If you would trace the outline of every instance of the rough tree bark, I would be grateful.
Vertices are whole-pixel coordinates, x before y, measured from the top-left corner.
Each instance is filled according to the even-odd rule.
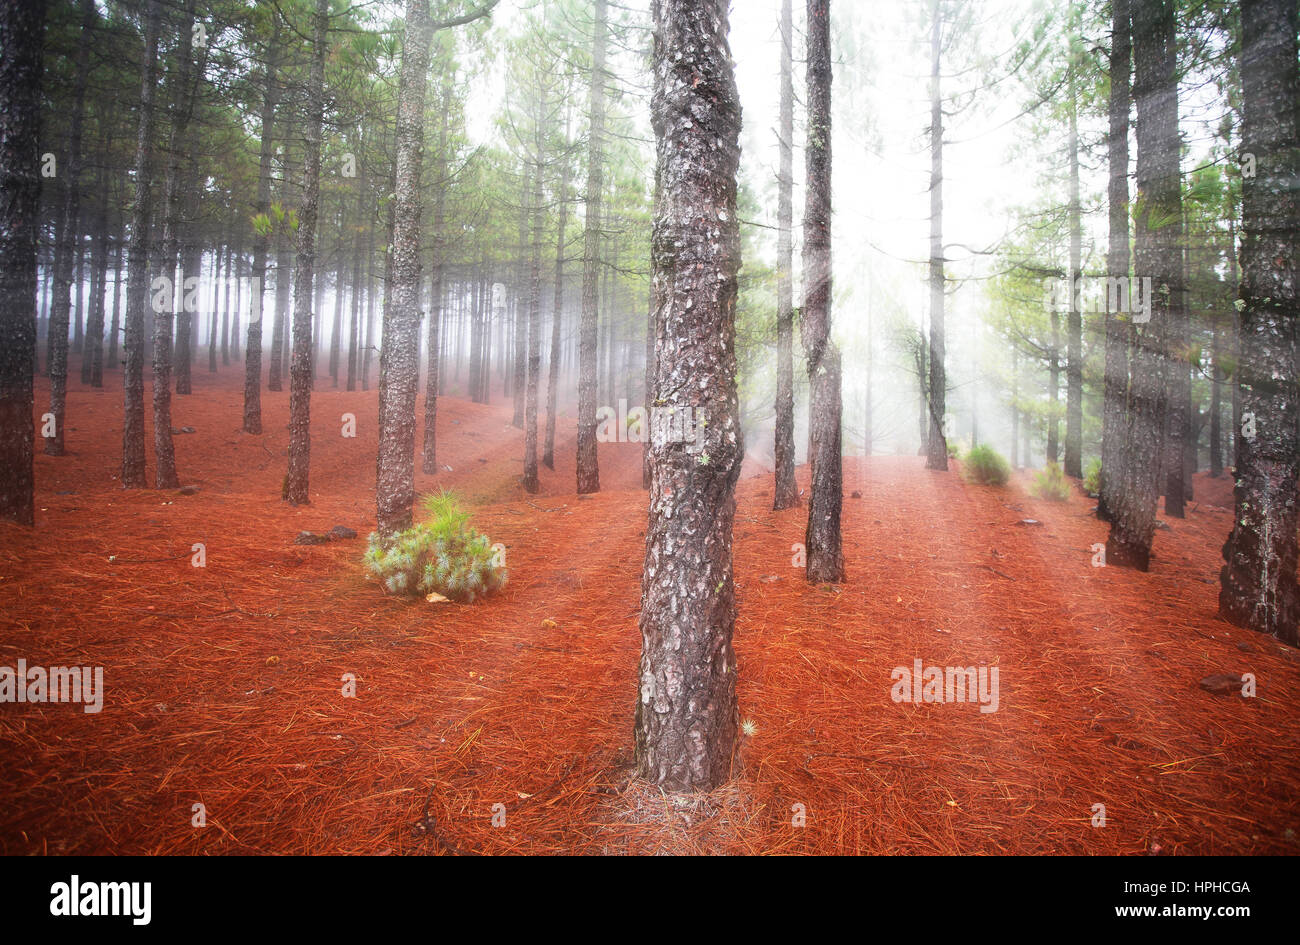
[[[1149,565],[1159,491],[1160,453],[1165,413],[1165,380],[1168,368],[1166,333],[1171,310],[1181,304],[1181,187],[1179,175],[1178,111],[1175,72],[1175,26],[1172,0],[1136,0],[1131,9],[1135,78],[1137,162],[1137,212],[1135,216],[1135,272],[1142,278],[1151,277],[1150,322],[1134,330],[1124,476],[1111,511],[1111,527],[1107,542],[1107,563],[1147,570]]]
[[[692,410],[697,420],[695,443],[682,442],[667,424],[652,423],[653,478],[642,585],[640,687],[635,726],[637,775],[672,791],[709,790],[730,776],[737,732],[736,661],[732,646],[735,612],[732,554],[735,488],[743,456],[735,377],[734,324],[740,251],[736,203],[736,177],[739,161],[740,105],[728,46],[728,0],[655,0],[652,118],[657,140],[657,189],[652,258],[656,309],[656,401],[664,410]]]
[[[807,86],[808,140],[805,154],[806,172],[803,260],[805,302],[801,315],[801,338],[806,356],[810,393],[810,448],[811,482],[806,538],[806,577],[809,582],[839,582],[845,579],[841,529],[842,489],[842,418],[840,353],[831,338],[832,267],[831,262],[831,68],[829,0],[807,0]]]
[[[282,497],[293,505],[309,504],[310,434],[310,399],[313,382],[312,347],[312,296],[315,265],[324,99],[324,66],[328,28],[329,0],[317,0],[313,24],[312,57],[306,97],[309,111],[304,140],[304,171],[301,203],[299,208],[294,281],[292,352],[290,367],[290,435],[288,471]]]
[[[1110,96],[1108,105],[1109,131],[1107,142],[1109,171],[1108,192],[1108,215],[1109,233],[1107,272],[1109,278],[1122,280],[1127,286],[1130,273],[1128,168],[1129,164],[1128,136],[1129,132],[1131,59],[1129,0],[1112,0],[1112,37],[1109,61]],[[1122,471],[1127,464],[1126,419],[1129,372],[1128,358],[1133,336],[1131,314],[1111,310],[1108,304],[1106,314],[1102,455],[1097,517],[1106,522],[1123,478]]]
[[[124,346],[125,359],[123,383],[124,396],[123,455],[121,482],[123,488],[143,488],[147,486],[143,380],[145,316],[149,293],[149,268],[151,252],[152,185],[154,150],[155,96],[161,11],[158,0],[149,0],[146,18],[145,45],[141,68],[141,88],[134,178],[135,192],[132,208]]]
[[[541,360],[540,338],[541,278],[541,255],[546,214],[544,207],[544,147],[543,124],[538,120],[534,145],[536,166],[532,197],[532,245],[528,291],[526,384],[524,417],[525,449],[523,485],[526,492],[533,494],[539,491],[538,456],[538,407]],[[523,348],[523,339],[518,339],[516,343]]]
[[[376,494],[378,530],[384,535],[411,527],[414,492],[415,405],[418,386],[421,192],[420,188],[425,100],[432,33],[427,0],[406,0],[406,21],[398,104],[392,248],[389,284],[385,299],[379,385],[379,441]]]
[[[597,388],[598,381],[597,342],[600,259],[600,226],[603,183],[603,144],[605,109],[605,67],[607,36],[607,0],[595,0],[592,71],[591,75],[588,168],[585,201],[584,263],[579,341],[579,385],[576,490],[580,494],[596,492],[600,489],[596,436]]]
[[[39,169],[40,96],[47,3],[36,0],[0,4],[0,260],[0,339],[0,442],[0,518],[30,526],[34,524],[34,403],[33,370],[36,357],[37,253],[40,184]]]
[[[1300,592],[1297,588],[1297,480],[1300,475],[1296,365],[1297,321],[1300,317],[1300,194],[1294,185],[1300,177],[1300,79],[1297,67],[1297,6],[1295,0],[1244,0],[1241,8],[1242,30],[1241,68],[1243,91],[1242,152],[1256,156],[1257,176],[1242,180],[1241,315],[1240,391],[1243,424],[1253,421],[1253,435],[1236,436],[1235,524],[1224,550],[1225,565],[1221,572],[1220,614],[1231,622],[1276,636],[1293,646],[1300,645]]]
[[[778,138],[780,157],[778,184],[777,329],[777,377],[774,443],[774,509],[778,510],[799,506],[799,496],[795,474],[793,366],[793,113],[793,23],[792,0],[783,0],[781,14],[780,108]]]

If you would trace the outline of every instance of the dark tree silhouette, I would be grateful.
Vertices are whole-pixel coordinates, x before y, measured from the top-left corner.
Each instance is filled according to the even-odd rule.
[[[579,342],[579,389],[577,455],[577,493],[582,494],[600,491],[596,433],[597,391],[597,341],[601,236],[600,227],[603,180],[603,144],[605,113],[605,70],[607,35],[607,0],[595,0],[592,70],[591,74],[588,170],[585,199],[586,210],[584,244],[584,264]]]
[[[799,497],[795,473],[793,366],[793,160],[793,23],[792,0],[783,0],[781,16],[782,47],[780,69],[780,113],[778,134],[780,155],[778,208],[777,297],[777,382],[774,445],[774,509],[778,510],[798,506]]]
[[[43,64],[46,4],[40,0],[21,0],[0,5],[0,261],[0,359],[0,474],[0,517],[26,525],[34,525],[34,404],[33,371],[36,358],[37,232],[40,186],[39,168],[40,92]]]

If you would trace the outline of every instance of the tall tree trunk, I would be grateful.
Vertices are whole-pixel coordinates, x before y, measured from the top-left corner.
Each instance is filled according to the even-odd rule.
[[[1097,517],[1107,522],[1123,480],[1123,469],[1128,465],[1126,436],[1129,381],[1129,350],[1133,342],[1132,314],[1119,311],[1126,306],[1117,304],[1128,298],[1130,269],[1128,172],[1129,168],[1128,140],[1130,107],[1131,49],[1129,0],[1112,0],[1112,35],[1109,62],[1110,97],[1108,107],[1109,131],[1107,140],[1109,176],[1108,185],[1108,238],[1107,271],[1110,280],[1121,280],[1114,306],[1110,305],[1109,290],[1106,316],[1102,454]]]
[[[421,170],[424,129],[424,110],[432,33],[427,0],[406,0],[406,37],[403,50],[398,104],[392,248],[389,284],[385,299],[380,375],[379,446],[377,469],[377,517],[380,534],[391,534],[411,526],[414,495],[415,406],[418,389],[419,336],[420,328],[419,295],[420,271]]]
[[[439,136],[434,166],[435,176],[431,242],[431,280],[424,427],[421,470],[427,474],[437,474],[436,444],[437,399],[442,378],[441,355],[443,328],[445,256],[446,252],[445,215],[446,195],[449,184],[448,138],[449,130],[449,115],[454,95],[452,63],[448,57],[439,57],[443,78],[440,106]]]
[[[35,0],[0,4],[0,194],[0,317],[0,432],[0,518],[30,526],[34,524],[34,398],[33,373],[36,356],[37,247],[40,194],[39,159],[40,115],[46,4]]]
[[[1237,436],[1234,528],[1224,550],[1219,612],[1228,621],[1275,636],[1294,647],[1300,645],[1300,591],[1297,587],[1297,486],[1300,475],[1296,363],[1297,323],[1300,318],[1300,194],[1294,185],[1300,175],[1300,78],[1297,65],[1297,6],[1294,0],[1243,0],[1241,69],[1243,92],[1242,152],[1257,156],[1257,176],[1242,180],[1243,231],[1240,389],[1243,421],[1253,420],[1253,435]]]
[[[1077,289],[1082,276],[1082,232],[1079,171],[1078,98],[1074,61],[1069,65],[1069,125],[1068,142],[1070,175],[1068,208],[1070,237],[1070,304],[1067,321],[1067,381],[1066,436],[1064,455],[1064,474],[1077,479],[1082,478],[1083,384],[1082,316],[1079,306]]]
[[[585,199],[586,209],[581,317],[579,337],[579,387],[576,488],[579,494],[596,492],[600,489],[596,436],[597,388],[598,382],[597,341],[600,261],[600,226],[603,183],[603,142],[605,115],[605,68],[607,37],[607,0],[595,0],[592,73],[591,77],[588,170]]]
[[[285,232],[287,225],[277,224],[277,231],[275,235],[276,251],[275,264],[276,284],[274,300],[274,313],[271,344],[271,360],[268,375],[268,390],[275,392],[281,391],[286,327],[290,298],[290,251]],[[283,197],[284,187],[281,191]]]
[[[808,129],[803,258],[805,301],[801,317],[801,337],[806,357],[810,392],[810,441],[811,484],[806,535],[806,575],[808,582],[839,582],[846,579],[841,530],[842,488],[842,418],[840,353],[831,338],[832,271],[831,258],[831,88],[830,15],[829,0],[807,0],[807,93]]]
[[[65,418],[69,352],[68,337],[70,310],[70,290],[75,288],[80,298],[80,286],[72,284],[73,256],[82,256],[82,243],[79,227],[80,172],[82,161],[82,132],[85,109],[85,96],[89,72],[89,51],[94,43],[91,35],[97,16],[94,0],[80,0],[81,32],[77,46],[68,149],[64,172],[62,220],[54,266],[54,294],[49,331],[50,412],[53,416],[53,435],[44,438],[44,453],[60,457],[65,451]]]
[[[321,161],[321,144],[324,104],[324,71],[330,0],[317,0],[313,22],[312,55],[306,98],[309,111],[305,130],[302,199],[299,207],[294,282],[292,349],[290,368],[290,435],[288,471],[283,492],[284,499],[294,505],[309,504],[310,432],[310,398],[313,382],[312,351],[312,296],[315,273],[316,239]]]
[[[568,196],[570,181],[570,164],[567,154],[562,157],[561,181],[557,197],[559,217],[558,221],[554,281],[554,289],[547,397],[547,414],[544,449],[542,463],[554,471],[554,447],[561,354],[561,335],[564,305],[564,270],[565,238],[568,219]],[[565,143],[569,140],[569,121],[566,113]],[[647,395],[647,409],[650,403]]]
[[[743,457],[735,376],[734,325],[740,252],[736,194],[740,108],[728,43],[728,0],[655,0],[653,121],[658,145],[657,192],[652,254],[657,315],[656,391],[665,408],[694,412],[696,433],[693,445],[652,423],[653,479],[642,584],[640,686],[635,725],[637,775],[672,791],[706,791],[729,779],[737,735],[736,661],[732,646],[735,612],[732,545],[736,485]]]
[[[947,471],[948,467],[946,432],[944,428],[946,409],[946,372],[944,251],[942,232],[943,140],[943,119],[940,72],[942,21],[940,0],[932,0],[931,65],[931,113],[930,136],[931,166],[930,193],[930,327],[929,348],[927,469]]]
[[[252,280],[248,289],[248,338],[244,345],[244,406],[243,433],[261,434],[261,336],[263,332],[263,306],[266,293],[266,258],[270,250],[270,171],[277,152],[273,137],[279,98],[279,58],[281,51],[279,40],[279,17],[277,13],[272,19],[273,25],[266,53],[265,86],[261,95],[261,119],[259,129],[261,151],[257,161],[257,204],[255,210],[259,224],[253,232],[252,245]],[[282,274],[276,272],[277,287]]]
[[[103,388],[104,325],[105,321],[105,296],[107,287],[109,202],[106,160],[101,162],[97,180],[97,190],[99,201],[95,229],[95,243],[93,266],[93,289],[87,328],[88,343],[83,356],[82,373],[82,383],[97,388]],[[101,153],[107,154],[112,139],[105,133],[101,138]]]
[[[523,485],[526,492],[533,494],[539,492],[538,464],[538,404],[541,363],[540,333],[541,283],[541,254],[546,214],[544,207],[544,139],[540,120],[535,139],[536,165],[531,210],[533,218],[527,321],[527,369],[524,418],[525,450]]]
[[[148,0],[145,35],[145,46],[141,70],[141,87],[134,180],[136,190],[132,209],[124,347],[125,357],[123,385],[124,395],[123,457],[121,480],[122,488],[143,488],[147,486],[143,382],[145,325],[149,291],[149,267],[152,250],[150,231],[152,215],[153,141],[161,11],[158,0]]]
[[[1181,195],[1175,61],[1175,27],[1172,0],[1136,0],[1131,9],[1135,77],[1138,211],[1135,215],[1135,272],[1152,279],[1149,323],[1135,330],[1124,480],[1112,508],[1106,562],[1148,571],[1156,519],[1162,434],[1165,418],[1165,381],[1168,370],[1166,333],[1171,311],[1181,303]]]
[[[167,151],[163,203],[161,209],[163,224],[161,247],[162,267],[159,276],[175,280],[177,269],[181,148],[188,132],[191,107],[190,91],[193,51],[194,0],[187,0],[179,28],[180,44],[172,105],[171,127]],[[183,303],[184,287],[183,282],[154,295],[153,417],[155,460],[155,484],[158,489],[177,488],[179,484],[175,461],[171,413],[171,389],[173,362],[173,335],[177,298]],[[163,296],[163,306],[156,305],[158,294]]]
[[[365,196],[364,175],[357,177],[356,194],[357,202],[355,219],[356,223],[353,244],[353,271],[350,298],[351,304],[346,391],[354,392],[357,386],[361,309],[361,300],[363,292],[364,231],[363,219]]]
[[[120,318],[121,314],[122,280],[122,272],[126,243],[126,234],[124,225],[118,225],[118,235],[114,249],[114,267],[113,306],[109,334],[107,363],[115,369],[118,365],[119,338],[121,330]]]
[[[780,105],[778,140],[780,155],[778,190],[777,309],[777,377],[774,442],[774,509],[779,510],[799,506],[799,495],[795,475],[793,360],[793,96],[793,23],[792,0],[782,0],[781,20]]]

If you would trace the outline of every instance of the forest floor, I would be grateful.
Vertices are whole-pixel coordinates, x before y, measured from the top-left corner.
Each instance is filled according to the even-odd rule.
[[[751,460],[739,484],[735,539],[740,713],[755,729],[743,738],[734,779],[713,794],[672,799],[629,779],[639,643],[637,623],[646,513],[638,444],[600,445],[602,493],[574,496],[574,418],[562,417],[556,471],[542,470],[542,494],[526,498],[518,483],[524,441],[503,398],[489,406],[439,399],[439,476],[417,476],[418,489],[455,488],[468,500],[477,527],[507,547],[510,582],[500,595],[471,606],[395,600],[366,578],[360,560],[373,519],[376,393],[314,392],[310,507],[290,508],[279,499],[286,466],[288,393],[263,394],[264,436],[240,433],[242,371],[233,367],[214,380],[198,365],[193,396],[175,398],[176,453],[182,481],[199,493],[120,490],[121,378],[100,392],[69,385],[67,457],[37,456],[38,527],[0,526],[0,666],[104,666],[105,703],[98,715],[68,704],[0,706],[0,853],[859,853],[1300,854],[1300,652],[1217,619],[1219,553],[1231,523],[1230,481],[1198,476],[1188,515],[1158,532],[1151,573],[1092,566],[1092,545],[1106,537],[1084,494],[1058,504],[1031,497],[1024,477],[1001,489],[972,485],[910,457],[846,458],[843,532],[850,579],[840,587],[809,586],[790,558],[804,531],[804,510],[771,511],[771,477]],[[999,667],[999,706],[894,703],[891,669],[924,665]],[[1197,681],[1214,673],[1254,673],[1257,697],[1207,693]],[[341,523],[360,537],[319,546],[294,545],[299,530],[324,531]],[[341,437],[343,413],[356,414],[356,438]],[[206,545],[206,568],[191,566],[193,542]],[[356,698],[342,696],[345,673],[357,676]],[[1095,804],[1105,804],[1105,827],[1093,827]],[[201,802],[207,826],[191,826]]]

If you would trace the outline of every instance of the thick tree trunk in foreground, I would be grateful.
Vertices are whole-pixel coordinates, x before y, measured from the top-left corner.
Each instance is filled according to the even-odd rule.
[[[940,71],[942,20],[939,0],[932,1],[931,70],[931,111],[930,138],[931,162],[930,197],[930,250],[929,269],[930,291],[930,329],[929,348],[927,469],[947,471],[948,467],[946,432],[944,428],[946,409],[946,368],[944,251],[942,238],[943,120]]]
[[[778,187],[777,324],[777,378],[774,444],[774,510],[796,507],[800,503],[795,473],[793,366],[793,133],[793,25],[792,0],[783,0],[781,15],[782,50],[780,68],[780,112],[778,133],[780,156]]]
[[[1300,315],[1300,289],[1297,260],[1300,255],[1300,194],[1294,185],[1300,177],[1300,79],[1297,68],[1297,8],[1295,0],[1243,0],[1242,11],[1243,152],[1257,156],[1257,177],[1243,179],[1242,299],[1240,380],[1242,419],[1253,418],[1254,435],[1236,437],[1235,524],[1224,550],[1225,564],[1221,572],[1220,614],[1230,621],[1274,636],[1294,646],[1300,645],[1300,592],[1297,588],[1297,479],[1300,474],[1296,362],[1297,326]]]
[[[125,359],[123,383],[124,398],[123,453],[121,483],[123,488],[144,488],[147,484],[143,386],[145,317],[149,293],[149,269],[151,250],[150,230],[152,215],[153,146],[158,59],[157,55],[161,13],[158,0],[149,0],[141,73],[141,89],[134,180],[136,191],[132,208],[131,233],[127,278],[128,282],[124,346]]]
[[[1111,508],[1111,528],[1107,543],[1107,563],[1148,570],[1154,532],[1159,486],[1161,441],[1165,418],[1165,380],[1168,369],[1166,336],[1171,310],[1182,304],[1181,196],[1174,40],[1174,13],[1170,0],[1137,0],[1131,11],[1135,76],[1138,211],[1135,216],[1135,271],[1143,278],[1151,276],[1150,322],[1134,330],[1126,463],[1116,501]]]
[[[406,7],[406,34],[403,52],[398,105],[392,250],[389,285],[385,300],[380,368],[379,445],[377,464],[377,520],[380,533],[389,534],[411,527],[414,491],[415,407],[418,385],[420,314],[419,310],[421,193],[420,188],[425,99],[432,33],[427,0],[408,0]]]
[[[807,0],[807,85],[808,137],[803,259],[805,298],[801,321],[801,337],[806,356],[810,393],[810,446],[811,484],[806,535],[806,577],[809,582],[839,582],[845,579],[841,529],[842,487],[842,418],[840,353],[831,338],[832,267],[831,262],[831,69],[829,0]]]
[[[580,494],[599,492],[599,477],[596,434],[597,390],[597,340],[599,285],[601,200],[603,187],[603,143],[605,108],[605,67],[607,36],[607,0],[596,0],[591,83],[588,170],[585,200],[586,210],[584,245],[584,264],[579,342],[579,386],[576,491]]]
[[[37,0],[0,4],[0,260],[0,339],[0,441],[0,518],[26,525],[34,525],[34,402],[33,373],[36,356],[37,252],[40,183],[39,170],[40,90],[42,77],[46,4]]]
[[[330,0],[317,0],[313,30],[313,51],[307,95],[309,114],[304,143],[304,173],[301,204],[298,215],[297,250],[294,271],[292,354],[290,365],[290,434],[288,470],[283,496],[291,505],[309,504],[310,432],[310,397],[313,384],[312,343],[312,295],[315,266],[323,113],[324,109],[323,82]]]
[[[1108,152],[1108,214],[1109,232],[1107,271],[1109,278],[1122,280],[1127,286],[1130,272],[1128,167],[1129,162],[1128,140],[1130,107],[1131,47],[1129,17],[1129,0],[1112,0],[1112,40],[1109,61],[1110,82]],[[1097,517],[1107,522],[1127,464],[1126,419],[1129,372],[1128,357],[1133,335],[1131,314],[1118,311],[1121,306],[1108,304],[1106,313],[1102,457]]]
[[[735,377],[734,324],[740,249],[736,205],[740,112],[728,42],[728,0],[655,0],[654,83],[652,117],[658,144],[657,190],[652,259],[656,310],[656,392],[665,409],[694,411],[695,442],[683,442],[667,424],[652,424],[653,475],[642,587],[640,683],[635,726],[637,775],[672,791],[710,790],[729,779],[737,734],[736,661],[732,646],[735,610],[732,558],[734,491],[743,456]]]

